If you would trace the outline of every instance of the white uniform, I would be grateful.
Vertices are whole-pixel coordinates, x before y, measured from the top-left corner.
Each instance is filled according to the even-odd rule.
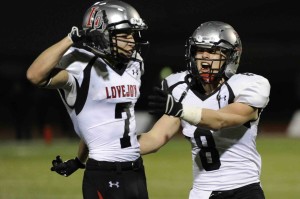
[[[143,73],[143,63],[141,57],[141,62],[135,61],[130,61],[125,71],[119,71],[109,66],[100,58],[96,58],[95,55],[83,49],[70,48],[65,54],[57,67],[65,69],[69,72],[69,79],[68,83],[73,87],[70,93],[63,90],[59,90],[62,99],[72,120],[76,133],[84,140],[88,147],[89,151],[89,158],[100,161],[119,162],[136,160],[140,155],[139,144],[137,140],[134,107],[137,100],[140,95],[141,77]]]
[[[191,125],[185,121],[181,120],[184,135],[189,138],[192,146],[193,174],[193,187],[190,193],[190,199],[208,199],[212,191],[216,190],[220,191],[233,189],[257,182],[260,182],[261,162],[261,158],[256,149],[256,141],[259,119],[258,119],[238,127],[219,130],[220,131],[212,131],[204,129]],[[259,114],[269,102],[270,86],[268,80],[261,76],[249,73],[234,75],[218,89],[210,95],[206,96],[190,89],[187,89],[187,71],[170,75],[166,78],[168,87],[172,90],[172,94],[178,101],[182,96],[183,92],[187,90],[186,96],[182,99],[182,103],[191,106],[207,108],[217,110],[231,103],[236,102],[244,103],[259,109]]]

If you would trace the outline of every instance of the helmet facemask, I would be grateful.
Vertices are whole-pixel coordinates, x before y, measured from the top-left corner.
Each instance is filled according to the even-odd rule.
[[[230,51],[224,48],[217,46],[206,46],[196,45],[192,45],[189,47],[188,58],[187,57],[188,65],[188,70],[192,75],[194,78],[199,80],[204,84],[211,84],[219,82],[224,76],[224,71],[227,64],[229,60],[230,55]],[[204,56],[205,51],[206,52],[214,56],[215,58],[212,59]],[[197,56],[197,53],[201,53],[202,54]]]
[[[142,41],[141,34],[141,30],[132,28],[133,29],[112,30],[110,31],[109,36],[110,34],[109,41],[109,53],[106,55],[113,59],[118,61],[119,62],[127,62],[130,60],[136,60],[137,58],[137,53],[141,54],[142,52],[141,48],[144,46],[148,46],[148,42],[146,41]],[[126,49],[127,46],[130,46],[130,48]]]

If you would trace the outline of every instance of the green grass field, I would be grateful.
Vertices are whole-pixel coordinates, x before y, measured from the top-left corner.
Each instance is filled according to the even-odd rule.
[[[81,186],[83,169],[66,178],[58,175],[50,171],[51,161],[58,153],[65,159],[73,158],[77,151],[77,146],[78,140],[53,140],[52,144],[48,145],[41,140],[20,142],[8,141],[0,141],[0,199],[82,199],[81,190]],[[300,139],[291,139],[279,137],[269,137],[263,136],[258,138],[257,142],[258,148],[262,156],[263,166],[261,179],[265,193],[267,199],[299,199],[300,193],[300,159],[299,155],[300,149]],[[144,156],[144,159],[147,175],[149,194],[151,199],[164,199],[168,198],[179,199],[187,199],[192,182],[190,146],[188,142],[180,138],[175,138],[157,153]]]

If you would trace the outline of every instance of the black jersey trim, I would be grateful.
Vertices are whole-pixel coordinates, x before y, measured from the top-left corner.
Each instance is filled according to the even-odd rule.
[[[74,104],[73,106],[72,104],[72,106],[68,104],[64,94],[64,90],[62,89],[58,89],[58,91],[60,94],[62,98],[62,99],[69,108],[74,109],[77,99],[76,100]],[[79,88],[79,84],[76,78],[74,77],[76,84],[76,90],[80,89]]]
[[[225,83],[226,87],[227,86],[229,94],[229,98],[228,103],[229,104],[233,103],[234,101],[235,96],[233,91],[229,84],[226,82]]]
[[[126,64],[122,63],[118,63],[115,65],[113,65],[108,61],[104,59],[103,59],[106,64],[114,71],[119,75],[122,76],[124,73],[128,65],[128,63]]]
[[[97,58],[96,56],[92,58],[86,67],[83,72],[84,74],[83,80],[80,88],[78,85],[77,90],[77,96],[75,104],[75,112],[77,116],[82,110],[85,104],[87,97],[89,89],[90,81],[90,79],[91,69],[93,65]]]

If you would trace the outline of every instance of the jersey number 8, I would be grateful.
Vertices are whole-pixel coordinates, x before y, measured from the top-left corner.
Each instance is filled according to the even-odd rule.
[[[206,171],[210,171],[219,169],[221,165],[220,158],[218,151],[215,147],[215,143],[211,132],[208,130],[197,128],[194,133],[194,137],[197,145],[200,149],[199,156],[203,167]]]

